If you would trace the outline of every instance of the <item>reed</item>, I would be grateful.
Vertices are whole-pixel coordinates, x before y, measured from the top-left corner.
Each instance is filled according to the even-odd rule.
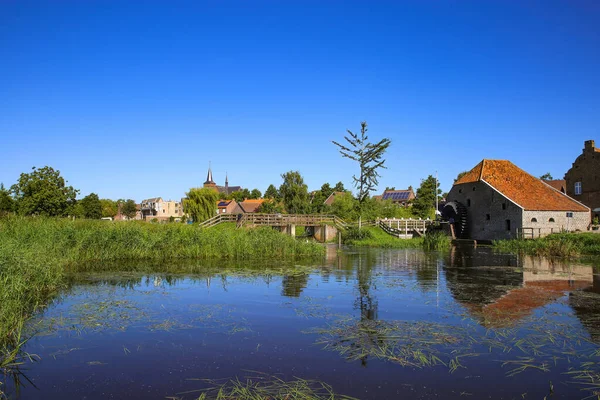
[[[574,258],[583,255],[600,255],[600,235],[591,233],[561,233],[547,236],[543,238],[528,240],[505,240],[495,241],[493,245],[496,250],[500,252],[511,253],[523,253],[538,256],[568,258]]]

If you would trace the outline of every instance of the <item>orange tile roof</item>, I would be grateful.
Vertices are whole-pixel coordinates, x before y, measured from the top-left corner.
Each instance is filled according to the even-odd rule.
[[[247,199],[242,202],[238,203],[244,211],[244,212],[248,213],[255,212],[264,201],[264,199]]]
[[[527,210],[546,211],[566,211],[589,212],[588,208],[572,199],[565,194],[549,186],[539,179],[529,174],[507,160],[490,160],[484,159],[454,184],[457,185],[482,181],[486,182],[512,201]]]
[[[566,187],[566,180],[550,180],[548,181],[543,181],[547,184],[560,191],[563,191]]]

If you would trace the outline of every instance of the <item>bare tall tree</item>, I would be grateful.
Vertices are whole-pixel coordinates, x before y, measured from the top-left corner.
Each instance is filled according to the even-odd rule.
[[[391,139],[385,138],[376,143],[372,143],[368,142],[367,129],[367,121],[361,122],[361,130],[360,134],[356,134],[347,129],[348,135],[343,137],[348,143],[348,145],[341,144],[335,141],[331,141],[338,147],[342,156],[358,162],[360,169],[360,176],[353,175],[354,186],[358,189],[358,198],[360,207],[368,197],[370,192],[375,190],[380,176],[379,170],[386,168],[384,164],[386,160],[382,157],[391,143]]]

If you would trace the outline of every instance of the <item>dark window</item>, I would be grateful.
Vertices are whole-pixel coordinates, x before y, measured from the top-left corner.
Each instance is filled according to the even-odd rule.
[[[532,218],[531,221],[531,222],[536,223],[537,221],[537,219],[536,218]]]
[[[508,218],[505,222],[506,226],[506,230],[509,231],[511,231],[511,222]]]
[[[467,199],[467,206],[470,207],[471,205],[471,200],[469,199]]]
[[[476,187],[473,187],[472,190],[475,191],[476,191]]]
[[[549,221],[550,222],[555,222],[555,219],[554,218],[550,218]]]
[[[489,220],[487,221],[491,220],[491,215],[490,214],[486,214],[486,220]]]
[[[459,193],[462,193],[462,189],[459,189]]]
[[[502,203],[502,210],[506,210],[507,206],[506,203]]]

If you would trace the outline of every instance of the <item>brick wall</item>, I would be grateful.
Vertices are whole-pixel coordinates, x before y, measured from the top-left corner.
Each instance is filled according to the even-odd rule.
[[[567,194],[571,197],[580,202],[593,209],[600,208],[600,149],[595,147],[594,141],[586,141],[581,155],[577,157],[571,168],[565,175]],[[582,182],[582,195],[575,195],[575,182]]]

